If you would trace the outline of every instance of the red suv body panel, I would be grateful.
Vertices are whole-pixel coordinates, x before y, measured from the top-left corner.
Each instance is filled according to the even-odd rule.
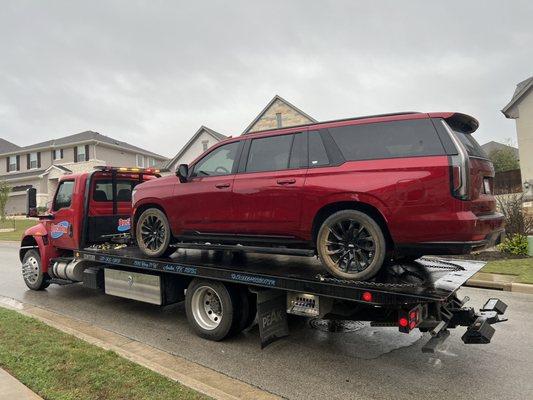
[[[453,181],[451,160],[459,152],[447,136],[452,128],[459,134],[470,134],[477,128],[478,122],[470,116],[454,113],[408,113],[319,123],[250,134],[220,142],[189,165],[190,171],[221,147],[236,142],[241,143],[232,171],[222,176],[192,176],[186,183],[180,183],[177,177],[171,176],[141,184],[137,187],[134,203],[135,216],[152,203],[163,209],[169,220],[174,237],[182,238],[190,234],[277,237],[306,242],[312,247],[317,223],[325,209],[342,207],[364,208],[383,223],[395,249],[407,252],[463,253],[494,241],[503,231],[503,217],[495,211],[495,199],[490,193],[485,193],[484,180],[492,181],[494,171],[489,159],[466,156],[463,167],[468,169],[468,195],[468,200],[456,198],[452,192]],[[436,140],[445,150],[436,155],[411,156],[350,161],[335,153],[344,150],[333,143],[329,133],[320,134],[330,160],[329,165],[314,167],[308,162],[306,166],[271,171],[247,172],[251,143],[255,139],[301,133],[307,140],[311,132],[323,132],[336,128],[399,121],[410,121],[427,120],[434,131]]]

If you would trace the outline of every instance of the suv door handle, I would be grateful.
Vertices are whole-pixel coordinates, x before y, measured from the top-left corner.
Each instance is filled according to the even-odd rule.
[[[288,179],[279,179],[277,180],[277,184],[283,185],[290,184],[294,184],[296,181],[296,179],[292,178]]]
[[[230,187],[230,184],[228,183],[220,183],[215,185],[216,188],[221,189]]]

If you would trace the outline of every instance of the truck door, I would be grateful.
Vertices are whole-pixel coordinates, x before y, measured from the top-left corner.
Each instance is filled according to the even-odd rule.
[[[59,248],[72,249],[77,248],[77,229],[73,225],[75,215],[75,211],[73,205],[73,194],[76,181],[67,179],[60,182],[57,189],[52,206],[51,214],[53,215],[53,219],[47,222],[50,224],[48,231],[50,232],[50,238],[52,245]]]

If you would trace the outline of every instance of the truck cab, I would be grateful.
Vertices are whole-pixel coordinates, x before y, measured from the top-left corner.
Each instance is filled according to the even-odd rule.
[[[130,231],[131,201],[132,192],[136,185],[159,176],[159,170],[151,168],[146,169],[121,167],[96,167],[94,171],[67,175],[61,177],[49,209],[45,215],[36,215],[36,189],[28,189],[27,216],[39,216],[39,222],[24,233],[20,251],[20,259],[27,267],[23,273],[26,284],[33,289],[46,287],[50,277],[68,280],[76,276],[66,273],[67,268],[61,268],[61,261],[55,259],[72,257],[73,251],[93,245],[104,243],[117,236],[128,236]],[[48,269],[55,268],[57,263],[58,275]]]

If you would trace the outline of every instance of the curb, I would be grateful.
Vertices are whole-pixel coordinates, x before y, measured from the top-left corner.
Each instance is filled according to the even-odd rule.
[[[489,281],[477,279],[469,279],[465,284],[465,286],[472,287],[487,289],[499,290],[529,294],[533,294],[533,284],[527,284],[511,282],[505,282]]]
[[[35,318],[48,325],[106,350],[110,350],[125,358],[205,395],[218,400],[281,400],[281,397],[208,368],[117,333],[100,328],[83,321],[72,318],[35,306],[23,303],[7,297],[0,296],[0,307],[8,308],[27,316]]]

